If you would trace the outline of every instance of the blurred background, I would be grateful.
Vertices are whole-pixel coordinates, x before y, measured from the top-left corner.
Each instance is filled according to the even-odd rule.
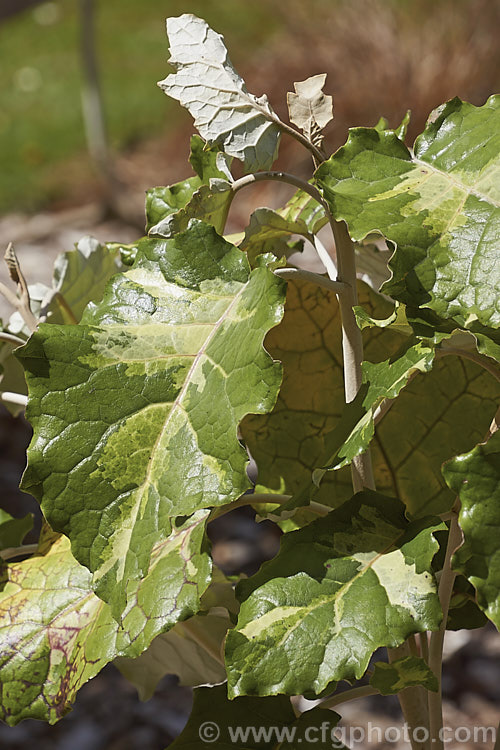
[[[192,173],[187,160],[192,124],[190,116],[155,85],[168,74],[165,17],[187,12],[201,16],[225,37],[232,61],[254,95],[266,94],[282,119],[287,119],[286,92],[293,89],[293,82],[321,72],[328,73],[326,90],[334,96],[335,118],[326,133],[325,148],[331,152],[345,142],[348,126],[374,125],[383,114],[395,128],[410,108],[412,114],[408,134],[408,146],[422,129],[431,110],[455,95],[478,105],[500,89],[500,0],[239,0],[53,0],[0,0],[0,250],[12,240],[29,283],[49,282],[54,255],[70,248],[85,233],[104,241],[130,242],[143,233],[144,189],[177,181]],[[144,705],[112,666],[81,690],[75,709],[64,722],[51,728],[36,722],[24,722],[15,729],[0,726],[0,747],[14,750],[35,742],[40,750],[158,750],[167,746],[182,728],[190,707],[190,691],[176,687],[175,678],[165,678],[153,699]],[[497,723],[500,651],[492,634],[481,632],[451,640],[446,676],[447,706],[451,722]],[[242,513],[237,523],[214,532],[214,554],[223,568],[253,570],[276,550],[277,538],[263,525],[257,533],[253,520]],[[17,516],[26,512],[17,489],[30,427],[2,412],[0,416],[0,458],[2,506]],[[233,232],[243,228],[254,205],[277,205],[270,186],[261,184],[236,200],[230,216]],[[306,152],[283,137],[279,166],[309,176],[311,165]],[[381,721],[383,705],[396,712],[394,703],[357,703],[352,720],[359,723],[364,715]],[[5,317],[9,308],[0,301],[0,317]],[[0,268],[0,278],[8,284],[6,270]]]

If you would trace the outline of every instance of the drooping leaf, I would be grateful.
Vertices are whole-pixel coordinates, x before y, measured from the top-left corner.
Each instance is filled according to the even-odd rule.
[[[198,219],[214,226],[218,234],[223,234],[227,215],[234,195],[228,182],[224,182],[221,189],[216,189],[212,186],[202,185],[194,191],[185,206],[169,213],[149,228],[149,235],[153,237],[171,238],[187,229],[191,219]],[[167,198],[166,192],[171,189],[167,188],[160,198],[161,201]],[[155,191],[162,191],[162,188],[155,188]]]
[[[195,686],[223,683],[226,679],[226,674],[222,656],[224,639],[228,630],[232,625],[232,617],[237,613],[239,606],[236,600],[232,584],[219,572],[215,570],[215,579],[203,595],[200,602],[200,613],[182,622],[176,624],[170,631],[155,638],[145,652],[135,658],[118,657],[114,662],[123,675],[137,687],[141,700],[148,700],[152,695],[160,679],[167,674],[177,674],[180,685]]]
[[[324,94],[323,89],[326,82],[327,74],[318,74],[303,81],[294,83],[295,93],[287,92],[287,99],[290,121],[294,124],[311,140],[317,144],[322,142],[321,132],[333,118],[333,101],[332,97]]]
[[[191,138],[191,147],[189,161],[191,165],[203,184],[210,184],[210,180],[216,178],[225,179],[231,182],[232,178],[230,170],[232,159],[223,152],[214,146],[210,146],[199,136],[195,134]]]
[[[227,689],[224,685],[212,688],[202,687],[195,690],[193,709],[185,728],[179,737],[170,745],[174,749],[205,750],[211,744],[222,750],[275,750],[282,747],[288,750],[299,750],[313,743],[318,750],[329,750],[333,747],[346,750],[345,746],[334,735],[335,728],[340,718],[338,714],[324,711],[318,708],[307,711],[297,718],[289,699],[284,696],[275,696],[263,698],[245,697],[228,700]]]
[[[316,177],[336,217],[347,221],[353,239],[360,240],[370,232],[379,231],[398,246],[391,263],[393,278],[382,288],[393,297],[416,307],[425,305],[441,316],[463,323],[474,316],[484,325],[500,328],[500,269],[497,246],[500,224],[498,172],[500,168],[500,97],[494,95],[480,108],[455,98],[432,113],[424,132],[416,139],[413,155],[394,133],[361,128],[351,130],[347,144],[318,169]]]
[[[142,581],[131,585],[128,593],[127,610],[120,625],[113,616],[109,606],[93,593],[91,573],[72,557],[67,537],[61,537],[49,546],[45,554],[2,567],[3,585],[0,594],[0,663],[2,674],[0,685],[0,702],[1,718],[12,726],[24,718],[43,719],[55,724],[69,709],[79,688],[118,655],[136,656],[144,650],[156,635],[198,611],[200,597],[210,580],[210,562],[207,553],[200,553],[206,512],[201,512],[174,532],[156,552],[149,576]]]
[[[396,694],[402,690],[409,687],[422,686],[431,691],[437,692],[438,688],[438,683],[437,679],[423,658],[412,656],[407,656],[396,660],[390,663],[378,662],[374,664],[374,672],[370,679],[370,684],[377,689],[383,695],[387,695]]]
[[[473,629],[483,627],[488,621],[486,616],[477,603],[476,591],[472,585],[464,576],[459,574],[455,579],[449,607],[447,625],[447,630]]]
[[[253,257],[259,253],[265,252],[270,244],[274,243],[278,244],[281,239],[297,233],[310,240],[327,222],[327,218],[321,205],[305,192],[299,190],[282,209],[275,210],[267,208],[258,208],[251,215],[249,224],[245,230],[245,236],[239,247],[248,253],[249,257]],[[274,253],[279,256],[279,251]]]
[[[33,514],[28,514],[21,518],[15,518],[5,511],[0,508],[0,552],[8,548],[15,548],[21,545],[25,536],[33,528]]]
[[[399,646],[411,633],[437,629],[442,615],[431,570],[431,561],[439,546],[432,533],[439,527],[430,519],[409,524],[405,518],[404,507],[398,500],[369,492],[358,494],[328,515],[299,530],[283,535],[280,553],[254,576],[239,584],[237,592],[242,602],[237,627],[228,633],[226,644],[229,695],[272,695],[277,693],[300,694],[306,691],[320,692],[333,680],[357,680],[364,674],[372,654],[379,646]]]
[[[340,358],[342,333],[338,305],[334,294],[309,282],[289,280],[285,315],[281,325],[269,333],[265,343],[274,357],[283,362],[284,378],[276,406],[270,414],[246,417],[241,426],[242,435],[259,468],[258,483],[269,490],[294,495],[310,480],[313,470],[321,466],[326,451],[325,438],[339,423],[344,412],[344,399],[342,366]],[[352,495],[350,471],[343,469],[338,472],[330,472],[325,476],[315,499],[322,503],[335,506]],[[365,333],[365,356],[369,359],[380,360],[395,353],[404,339],[400,334],[375,328]],[[362,284],[358,287],[360,304],[378,318],[387,317],[392,311],[391,304]],[[348,430],[346,437],[366,411],[362,410]]]
[[[175,184],[167,187],[156,187],[149,189],[146,193],[146,232],[150,232],[159,222],[164,222],[171,216],[173,216],[186,206],[191,199],[195,191],[198,190],[202,183],[199,177],[194,176]]]
[[[442,478],[441,469],[443,462],[467,449],[481,439],[486,432],[496,411],[500,396],[500,383],[476,364],[458,357],[447,356],[435,362],[431,372],[416,375],[400,394],[397,400],[377,426],[372,449],[376,487],[386,493],[395,495],[403,500],[412,516],[445,513],[451,509],[455,496],[448,488]]]
[[[20,354],[31,390],[28,412],[34,431],[23,487],[38,498],[51,527],[70,536],[74,557],[93,571],[97,594],[112,604],[115,617],[123,613],[129,591],[141,580],[146,586],[154,559],[161,570],[163,549],[171,532],[173,518],[234,501],[250,487],[246,472],[247,456],[237,438],[237,426],[243,415],[272,409],[280,382],[281,369],[262,348],[263,335],[281,319],[284,283],[263,266],[250,273],[245,255],[218,236],[211,226],[194,221],[188,231],[169,241],[143,240],[134,267],[125,273],[117,275],[109,285],[102,303],[88,308],[80,326],[41,325]],[[161,608],[161,596],[150,603]],[[150,583],[154,590],[156,572]]]
[[[158,84],[170,97],[178,100],[190,113],[201,136],[210,144],[217,144],[230,156],[240,159],[248,172],[270,168],[277,155],[280,131],[278,125],[279,120],[272,110],[265,96],[257,98],[248,92],[244,82],[235,71],[229,59],[222,36],[213,31],[203,20],[191,14],[167,19],[167,31],[171,55],[169,62],[176,71]]]
[[[57,310],[60,316],[53,321],[48,318],[49,322],[73,323],[75,319],[79,321],[88,303],[100,300],[109,279],[121,269],[120,256],[118,246],[101,243],[93,237],[88,236],[81,239],[75,246],[74,250],[60,254],[54,264],[52,287],[55,293],[62,296],[63,300],[56,296],[50,304],[51,312],[55,315]],[[68,307],[72,317],[68,317]]]
[[[477,602],[491,621],[500,629],[500,436],[500,432],[496,431],[486,443],[479,444],[468,453],[457,457],[447,463],[443,468],[443,474],[451,490],[459,495],[461,506],[459,514],[459,521],[464,537],[464,542],[453,557],[452,564],[453,568],[464,574],[477,590]]]

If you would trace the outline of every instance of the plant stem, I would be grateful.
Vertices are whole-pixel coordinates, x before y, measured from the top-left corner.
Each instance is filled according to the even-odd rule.
[[[14,335],[4,331],[0,331],[0,340],[10,343],[13,343],[19,345],[25,345],[26,341]]]
[[[0,559],[7,560],[24,555],[34,554],[38,549],[38,543],[23,545],[16,547],[12,547],[4,549],[0,551]]]
[[[274,171],[264,171],[246,175],[231,184],[231,190],[235,193],[247,186],[262,181],[277,181],[286,183],[304,191],[324,207],[326,212],[329,213],[329,208],[318,189],[311,183],[301,179],[292,174],[280,171]]]
[[[458,356],[472,361],[480,366],[488,372],[500,382],[500,367],[490,359],[476,352],[458,348],[453,348],[440,349],[436,349],[436,358],[441,358],[445,356],[452,355]]]
[[[414,734],[416,727],[428,727],[427,691],[421,687],[411,687],[404,689],[398,693],[398,699],[409,731],[412,750],[430,750],[430,741],[420,741],[415,738]],[[408,640],[400,646],[387,650],[390,663],[400,658],[413,655],[409,644]]]
[[[337,251],[338,279],[347,285],[345,292],[337,297],[341,313],[345,401],[349,403],[354,400],[362,383],[362,373],[361,364],[363,360],[363,345],[361,332],[357,324],[353,308],[358,303],[356,283],[356,272],[354,247],[349,235],[345,222],[337,222],[329,215]],[[351,465],[353,488],[356,493],[365,487],[375,489],[370,451],[366,452],[354,458]]]
[[[421,656],[428,664],[429,658],[429,646],[428,635],[427,631],[419,634],[419,639]]]
[[[298,268],[279,268],[274,271],[275,275],[285,279],[300,279],[311,282],[327,289],[333,291],[337,294],[341,294],[345,290],[346,286],[344,283],[332,280],[322,275]]]
[[[269,493],[250,493],[244,495],[234,502],[228,505],[222,506],[213,510],[209,520],[212,521],[240,507],[257,504],[284,504],[291,499],[292,495],[285,495]],[[311,501],[308,507],[311,511],[322,517],[327,515],[331,512],[331,508],[315,501]]]
[[[28,401],[28,397],[25,395],[6,391],[0,394],[0,400],[3,401],[22,406],[22,407],[26,408]]]
[[[272,119],[283,132],[289,135],[303,145],[313,156],[315,167],[325,161],[326,155],[322,150],[317,147],[305,136],[299,131],[295,129],[286,123],[282,122],[278,117]]]
[[[458,520],[458,500],[454,508],[453,516],[451,520],[444,564],[439,584],[439,597],[443,613],[443,619],[438,631],[431,633],[429,648],[429,667],[435,675],[438,681],[439,688],[437,693],[429,692],[428,698],[429,712],[429,726],[432,745],[433,750],[444,750],[444,744],[439,735],[443,724],[442,707],[442,663],[443,647],[448,615],[449,606],[456,574],[451,565],[452,556],[462,543],[462,534]]]
[[[380,694],[378,690],[370,685],[365,685],[345,691],[326,700],[319,705],[318,708],[326,709],[330,709],[349,701],[364,697]]]

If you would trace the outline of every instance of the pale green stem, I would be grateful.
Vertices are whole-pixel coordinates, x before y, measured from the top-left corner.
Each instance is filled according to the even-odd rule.
[[[411,687],[401,690],[398,694],[398,699],[406,722],[408,726],[412,750],[430,750],[431,746],[429,741],[418,741],[414,736],[414,732],[417,727],[428,727],[427,692],[423,687]],[[407,640],[401,646],[387,650],[390,663],[398,659],[412,655],[410,644]]]
[[[450,355],[458,356],[474,362],[479,365],[499,381],[500,381],[500,367],[488,358],[476,352],[457,348],[446,348],[436,350],[436,357],[439,358]]]
[[[6,392],[0,393],[0,400],[10,403],[18,405],[26,408],[28,401],[28,397],[25,395],[12,392],[4,391]]]
[[[326,700],[317,706],[319,708],[326,709],[330,709],[347,702],[364,697],[381,694],[378,690],[370,685],[366,685],[351,689],[334,696]]]
[[[314,236],[313,243],[317,253],[325,268],[329,277],[332,281],[338,279],[338,274],[336,266],[327,250],[317,236]],[[340,285],[346,286],[344,282],[335,281]]]
[[[429,658],[429,646],[428,635],[427,630],[426,632],[420,633],[419,636],[420,648],[421,656],[428,664]]]
[[[275,275],[285,279],[300,280],[308,281],[322,287],[332,291],[338,294],[342,294],[346,286],[343,282],[333,281],[331,279],[316,273],[296,268],[279,268],[274,271]]]
[[[354,400],[362,383],[362,377],[363,345],[361,332],[357,324],[353,308],[358,303],[356,281],[356,272],[354,247],[344,222],[336,222],[328,213],[334,236],[337,254],[338,280],[347,284],[345,292],[338,296],[342,322],[342,338],[345,398],[347,404]],[[353,488],[356,493],[364,488],[375,489],[370,451],[369,449],[362,454],[354,458],[351,465]]]
[[[315,200],[324,207],[326,212],[329,212],[329,208],[318,189],[310,183],[297,177],[292,174],[280,171],[264,171],[246,175],[231,184],[231,190],[235,193],[247,186],[262,181],[276,181],[289,184],[309,194]]]
[[[25,344],[26,341],[14,335],[4,331],[0,331],[0,340],[10,343],[16,344],[20,346]]]
[[[7,560],[24,555],[34,554],[38,549],[38,544],[32,544],[22,545],[18,547],[14,547],[6,548],[0,551],[0,559]]]
[[[209,520],[212,521],[240,507],[258,504],[284,504],[290,500],[292,496],[279,494],[267,493],[250,493],[244,495],[229,505],[222,506],[213,510]],[[329,514],[333,508],[313,501],[307,507],[316,514],[323,517]]]
[[[440,579],[438,592],[443,615],[443,619],[439,630],[431,633],[429,648],[429,666],[438,681],[439,688],[437,693],[429,692],[428,696],[429,714],[429,727],[433,750],[444,750],[444,744],[439,735],[443,724],[442,707],[442,661],[444,640],[447,622],[449,606],[452,594],[456,573],[451,566],[452,557],[462,542],[462,534],[458,520],[458,512],[456,508],[451,521],[444,563]]]

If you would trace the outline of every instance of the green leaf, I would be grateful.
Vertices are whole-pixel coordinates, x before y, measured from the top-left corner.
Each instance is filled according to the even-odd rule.
[[[169,62],[176,71],[158,84],[166,94],[179,101],[190,112],[201,135],[210,144],[218,144],[228,155],[243,161],[246,171],[251,172],[270,168],[277,156],[280,131],[277,124],[279,120],[272,110],[265,96],[257,98],[248,92],[244,83],[234,69],[228,57],[222,36],[213,31],[203,20],[191,14],[184,14],[178,17],[166,19],[171,56]]]
[[[52,287],[55,293],[62,297],[55,296],[50,304],[48,322],[74,323],[74,319],[79,321],[89,301],[95,302],[101,299],[108,280],[121,269],[120,256],[118,246],[101,243],[93,237],[88,236],[81,239],[75,246],[74,250],[60,254],[54,264]],[[60,316],[51,321],[50,314],[56,315],[56,310]],[[69,306],[71,315],[67,314]]]
[[[251,487],[246,473],[247,455],[237,438],[237,425],[244,415],[271,409],[275,401],[282,371],[262,347],[263,335],[282,318],[284,283],[264,266],[250,273],[245,255],[218,236],[211,226],[194,221],[188,231],[170,240],[141,240],[134,268],[113,278],[100,305],[89,307],[80,326],[42,325],[19,354],[26,370],[30,393],[28,415],[35,431],[22,488],[38,497],[51,527],[70,536],[75,558],[94,572],[96,593],[111,604],[116,617],[124,611],[128,593],[142,578],[156,585],[150,570],[158,555],[160,559],[172,529],[172,518],[232,502]],[[164,606],[157,594],[150,603],[153,608]],[[196,580],[196,562],[191,565]]]
[[[483,627],[488,621],[484,613],[479,607],[476,600],[476,591],[470,582],[462,575],[457,575],[455,579],[448,613],[448,617],[446,629],[450,630],[473,629]]]
[[[477,601],[489,619],[500,629],[500,434],[497,430],[486,443],[480,444],[468,453],[457,457],[447,463],[443,468],[443,474],[451,490],[459,495],[461,506],[459,514],[459,521],[464,537],[464,542],[453,557],[452,564],[454,569],[464,574],[477,590]]]
[[[306,712],[297,718],[289,699],[283,696],[268,697],[264,698],[244,697],[228,700],[226,685],[211,688],[202,687],[194,691],[194,703],[192,713],[184,730],[171,746],[174,750],[185,748],[192,750],[205,750],[211,744],[222,750],[275,750],[282,747],[288,750],[298,750],[313,744],[319,750],[329,750],[333,747],[346,750],[345,746],[334,736],[335,728],[340,718],[338,714],[317,708]]]
[[[33,528],[33,515],[29,513],[22,518],[15,518],[5,511],[0,508],[0,552],[8,548],[14,548],[21,545],[25,536]]]
[[[146,230],[148,233],[158,224],[165,221],[171,216],[173,216],[186,206],[191,199],[195,191],[201,186],[202,182],[199,177],[194,176],[187,179],[167,187],[156,187],[149,189],[146,193]]]
[[[428,690],[438,692],[438,681],[436,677],[428,666],[424,659],[414,656],[408,656],[396,660],[390,663],[378,662],[374,664],[374,671],[369,683],[383,695],[388,695],[395,694],[408,687],[422,686]]]
[[[226,672],[222,657],[224,639],[228,630],[232,625],[232,617],[239,607],[232,584],[216,569],[214,581],[201,597],[199,614],[175,625],[173,629],[155,638],[145,652],[135,658],[118,657],[114,662],[123,675],[137,687],[141,700],[147,700],[152,696],[159,681],[165,674],[174,674],[178,676],[180,685],[195,686],[223,683],[226,679]]]
[[[316,177],[336,217],[347,221],[353,239],[360,240],[370,232],[379,231],[398,246],[390,265],[394,276],[382,289],[395,298],[414,306],[425,305],[444,318],[455,318],[460,324],[475,316],[483,325],[500,328],[500,266],[497,261],[497,242],[500,229],[499,190],[497,176],[500,165],[500,97],[494,95],[480,108],[455,98],[432,113],[423,134],[416,139],[413,155],[393,132],[362,128],[351,129],[347,144],[318,169]]]
[[[268,490],[293,495],[310,483],[313,470],[323,466],[333,452],[332,443],[325,444],[326,436],[340,424],[345,411],[342,366],[340,358],[342,333],[338,305],[334,294],[309,282],[288,281],[286,311],[282,323],[268,334],[266,345],[273,356],[283,362],[284,378],[276,406],[270,414],[246,417],[241,426],[242,436],[259,468],[258,484]],[[342,468],[339,472],[327,472],[315,497],[319,502],[332,506],[338,505],[352,495],[350,471]],[[399,348],[404,339],[399,332],[394,333],[389,329],[372,329],[365,332],[365,356],[376,360],[393,355]],[[361,283],[359,289],[360,304],[373,315],[381,318],[389,316],[393,309],[390,303]],[[346,434],[342,431],[339,448],[366,412],[363,408],[356,415]],[[310,511],[306,511],[303,520],[311,518]],[[299,521],[297,514],[293,520]]]
[[[155,224],[149,228],[149,236],[170,238],[187,229],[191,219],[200,219],[213,226],[219,234],[223,234],[227,215],[234,195],[228,182],[223,182],[221,187],[202,185],[194,191],[185,206],[174,212],[170,212]],[[163,198],[168,197],[163,194]],[[162,190],[157,188],[154,190]]]
[[[114,618],[109,607],[92,591],[92,577],[87,568],[78,564],[71,554],[68,540],[62,536],[50,546],[45,554],[2,567],[3,585],[0,595],[0,667],[2,671],[0,686],[0,704],[1,718],[12,726],[25,718],[43,719],[55,724],[69,709],[79,688],[118,655],[136,656],[145,649],[157,633],[192,615],[198,609],[200,597],[210,578],[210,565],[208,555],[199,553],[206,512],[202,512],[175,531],[162,549],[157,549],[152,573],[137,585],[132,584],[128,593],[127,610],[120,625]]]
[[[305,192],[299,190],[283,208],[276,210],[265,208],[258,208],[251,215],[249,224],[245,230],[245,235],[240,247],[248,253],[251,258],[261,252],[265,252],[268,245],[277,244],[279,248],[279,240],[294,234],[299,234],[310,240],[328,221],[323,208]],[[279,251],[274,254],[279,256]]]
[[[437,629],[442,615],[431,570],[431,561],[439,546],[432,533],[439,527],[430,519],[408,524],[405,518],[404,507],[398,500],[370,492],[362,492],[328,515],[299,530],[283,535],[280,553],[253,577],[239,584],[237,592],[242,601],[237,627],[228,633],[226,644],[226,659],[230,697],[245,694],[269,695],[279,693],[300,694],[306,691],[320,692],[333,680],[356,680],[363,675],[374,651],[381,646],[393,647],[400,644],[412,633]]]
[[[232,178],[230,171],[232,159],[222,152],[215,146],[210,146],[199,136],[195,134],[191,138],[191,149],[189,159],[191,165],[203,184],[209,184],[211,179],[224,179],[231,182]]]
[[[400,497],[413,517],[444,513],[451,509],[455,497],[443,481],[441,470],[443,462],[473,445],[485,434],[496,411],[500,395],[500,384],[478,365],[457,357],[448,356],[436,361],[431,372],[416,375],[400,394],[396,402],[377,426],[374,439],[371,445],[376,485],[379,490]]]

